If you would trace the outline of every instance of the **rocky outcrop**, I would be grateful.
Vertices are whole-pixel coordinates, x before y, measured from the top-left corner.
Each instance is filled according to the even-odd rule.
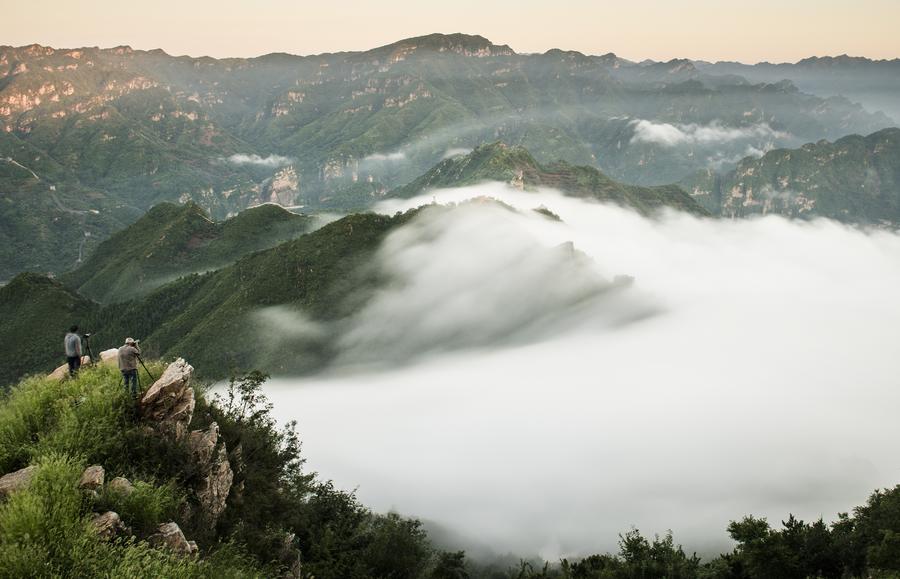
[[[33,475],[37,467],[35,466],[30,466],[11,473],[7,474],[0,478],[0,498],[5,497],[14,492],[26,488],[30,482]]]
[[[152,423],[157,430],[176,439],[181,439],[186,435],[188,426],[192,418],[195,405],[193,389],[189,386],[193,371],[193,367],[180,358],[168,366],[160,378],[149,388],[140,401],[140,412],[142,417]]]
[[[83,490],[96,491],[105,485],[105,469],[99,465],[93,465],[88,467],[83,471],[78,484],[79,488]]]
[[[224,441],[220,441],[218,426],[214,421],[206,431],[194,431],[189,434],[188,444],[194,464],[198,468],[199,478],[194,488],[197,499],[202,509],[206,522],[212,526],[224,510],[234,477],[227,455],[227,450]]]
[[[148,538],[148,542],[154,546],[166,548],[179,555],[187,556],[195,554],[199,551],[195,542],[187,540],[179,526],[174,522],[169,522],[159,525],[157,533]]]
[[[265,201],[276,203],[283,206],[288,207],[296,205],[299,199],[300,193],[300,177],[295,168],[291,165],[283,168],[276,172],[267,186],[263,197]]]
[[[103,539],[111,540],[119,536],[128,535],[131,531],[122,521],[119,515],[113,511],[107,511],[100,514],[96,514],[91,518],[91,523],[94,528]]]

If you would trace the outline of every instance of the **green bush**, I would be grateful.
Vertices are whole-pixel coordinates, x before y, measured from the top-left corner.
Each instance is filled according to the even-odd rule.
[[[14,493],[0,508],[0,570],[8,577],[50,576],[59,575],[76,566],[80,554],[91,549],[96,540],[90,533],[83,515],[85,508],[85,498],[76,486],[84,466],[77,461],[60,455],[50,455],[37,462],[38,468],[26,490]]]
[[[131,539],[112,542],[103,541],[90,524],[91,504],[90,494],[80,491],[77,484],[85,463],[59,454],[52,454],[38,459],[36,472],[27,488],[14,493],[0,507],[0,577],[18,578],[39,577],[78,577],[217,578],[264,577],[255,564],[232,545],[225,545],[204,559],[182,558]],[[175,505],[173,489],[164,487],[155,489],[149,484],[139,484],[127,503],[122,503],[124,511],[146,522]],[[153,505],[139,505],[139,501],[147,501]]]
[[[0,472],[8,472],[25,466],[38,456],[54,453],[64,453],[112,468],[135,464],[131,453],[139,451],[127,443],[136,439],[135,403],[121,385],[121,375],[115,367],[101,366],[84,367],[74,379],[57,380],[35,377],[26,380],[10,391],[0,407]],[[141,369],[141,384],[150,385],[150,377]],[[157,376],[163,367],[158,365],[153,370]]]
[[[107,486],[101,494],[95,507],[99,511],[111,510],[117,512],[137,536],[146,536],[153,533],[161,523],[176,519],[179,507],[184,503],[185,497],[183,492],[174,481],[158,486],[148,482],[140,481],[133,481],[134,490],[129,495],[112,489]]]

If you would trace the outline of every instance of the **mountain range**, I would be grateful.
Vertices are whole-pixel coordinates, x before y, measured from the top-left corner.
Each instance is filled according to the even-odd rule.
[[[407,184],[444,159],[496,140],[527,148],[541,165],[563,161],[600,170],[618,181],[647,187],[677,182],[703,169],[729,170],[743,157],[854,133],[867,134],[894,124],[889,116],[839,96],[840,76],[818,94],[802,93],[792,79],[748,80],[723,66],[684,60],[633,63],[611,54],[596,56],[561,50],[522,55],[479,36],[438,34],[408,39],[368,51],[302,56],[274,54],[248,59],[174,57],[160,50],[140,51],[128,47],[59,49],[37,45],[0,48],[0,234],[3,242],[1,280],[26,269],[59,273],[77,266],[100,242],[160,202],[195,202],[216,221],[269,201],[310,212],[363,210],[391,190]],[[874,62],[864,68],[883,77],[894,62]],[[894,97],[893,86],[868,84],[885,101]]]

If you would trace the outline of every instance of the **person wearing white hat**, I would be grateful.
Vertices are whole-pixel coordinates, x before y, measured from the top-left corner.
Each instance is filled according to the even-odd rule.
[[[129,337],[125,339],[125,344],[118,349],[118,364],[123,377],[125,389],[129,389],[129,383],[132,397],[136,397],[138,393],[138,370],[139,357],[141,353],[137,341]]]

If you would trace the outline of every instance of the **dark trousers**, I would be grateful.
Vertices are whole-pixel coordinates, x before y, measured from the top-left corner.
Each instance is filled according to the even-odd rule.
[[[81,356],[68,356],[67,359],[69,370],[70,376],[74,376],[80,368],[81,364]]]
[[[130,392],[132,397],[136,397],[138,393],[138,373],[136,369],[132,370],[121,370],[123,377],[125,389],[129,389],[129,382],[130,384]]]

